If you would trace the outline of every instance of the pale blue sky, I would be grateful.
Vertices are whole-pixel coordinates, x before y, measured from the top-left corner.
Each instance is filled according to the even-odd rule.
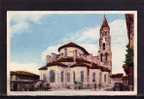
[[[87,45],[92,45],[92,49],[86,48],[88,52],[96,54],[99,47],[98,44],[99,32],[99,28],[103,21],[103,18],[104,14],[51,14],[44,14],[44,15],[40,13],[36,14],[26,14],[18,13],[19,12],[15,13],[15,17],[11,17],[10,23],[11,33],[11,58],[12,62],[21,64],[25,64],[34,63],[39,66],[45,63],[42,59],[42,54],[45,53],[50,53],[51,49],[49,48],[55,48],[57,51],[57,47],[65,42],[67,42],[72,41],[83,45],[87,47]],[[128,39],[127,41],[127,36],[125,22],[125,18],[123,14],[106,14],[106,17],[109,23],[111,30],[112,42],[113,60],[113,67],[115,68],[117,67],[122,68],[122,64],[124,60],[125,46],[127,45]],[[89,32],[93,32],[92,34],[88,34]],[[122,73],[122,69],[118,71]],[[117,51],[119,54],[116,55]]]

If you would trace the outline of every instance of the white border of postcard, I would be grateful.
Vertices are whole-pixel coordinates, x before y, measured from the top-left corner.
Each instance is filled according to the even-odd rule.
[[[10,55],[10,36],[11,38],[9,26],[10,24],[10,14],[14,12],[22,12],[26,13],[31,11],[7,11],[7,95],[14,95],[21,96],[19,95],[30,96],[50,96],[48,95],[57,96],[88,96],[86,95],[91,96],[99,96],[97,95],[101,96],[105,95],[109,96],[120,95],[126,95],[130,96],[133,95],[137,95],[137,11],[135,10],[133,11],[33,11],[31,12],[36,12],[50,14],[129,14],[127,13],[132,14],[134,14],[134,56],[135,54],[134,59],[134,91],[91,91],[91,94],[88,93],[84,91],[69,91],[71,92],[63,91],[19,91],[13,92],[15,91],[10,91],[10,70],[9,66],[11,66]]]

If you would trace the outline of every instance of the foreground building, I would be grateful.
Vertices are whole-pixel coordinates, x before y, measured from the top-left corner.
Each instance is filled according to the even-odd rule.
[[[133,54],[131,57],[132,61],[134,60],[134,56],[133,55],[134,55],[134,15],[132,14],[127,14],[125,15],[126,19],[127,31],[129,43],[128,41],[128,47],[132,52],[131,53]],[[134,88],[134,68],[133,64],[124,64],[123,67],[128,79],[128,82],[129,90],[133,90]]]
[[[10,87],[11,91],[28,91],[33,90],[33,88],[32,90],[33,86],[35,83],[36,82],[39,80],[39,75],[24,71],[11,71],[10,74]]]
[[[51,57],[50,55],[47,56],[47,60],[48,60],[46,65],[40,68],[39,67],[40,75],[40,79],[46,81],[50,84],[51,88],[57,89],[62,88],[104,88],[110,85],[111,81],[110,77],[112,70],[112,60],[111,43],[110,28],[107,21],[106,17],[104,15],[104,19],[102,25],[100,29],[99,48],[98,55],[96,56],[91,55],[91,54],[82,47],[72,42],[69,43],[61,46],[58,49],[59,54],[52,53]]]

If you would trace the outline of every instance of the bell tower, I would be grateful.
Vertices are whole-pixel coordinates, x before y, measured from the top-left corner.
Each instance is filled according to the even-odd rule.
[[[100,60],[104,65],[109,66],[110,66],[111,69],[112,64],[112,60],[111,45],[111,39],[110,32],[110,28],[108,24],[108,22],[105,15],[104,14],[104,19],[102,25],[100,29],[100,34],[99,45],[100,49],[99,47]]]

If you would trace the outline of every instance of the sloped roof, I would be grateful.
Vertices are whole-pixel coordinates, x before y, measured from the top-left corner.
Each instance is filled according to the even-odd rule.
[[[66,67],[68,66],[64,64],[59,62],[54,62],[50,63],[47,63],[47,65],[40,68],[38,69],[41,70],[47,70],[47,67],[58,65],[59,66]]]
[[[119,78],[123,77],[123,73],[118,73],[116,74],[112,74],[111,77],[114,78]]]
[[[90,66],[90,64],[79,62],[76,63],[71,66],[71,67],[84,66],[89,68]]]
[[[19,75],[26,76],[35,77],[39,77],[39,75],[32,73],[24,71],[11,71],[10,74],[13,75]]]
[[[81,58],[76,58],[76,62],[75,60],[76,63],[70,66],[71,67],[81,66],[85,66],[89,68],[90,69],[101,69],[102,71],[106,71],[110,72],[111,71],[107,68],[102,66],[97,65],[99,64],[92,63],[88,61]],[[54,66],[55,65],[65,67],[66,67],[68,66],[60,62],[74,62],[74,58],[73,60],[73,57],[66,57],[64,58],[65,57],[61,58],[58,60],[54,62],[50,63],[47,64],[47,65],[40,68],[38,69],[41,70],[47,70],[47,67]]]
[[[74,58],[72,57],[64,57],[57,60],[59,62],[73,62],[74,60]],[[76,61],[77,62],[81,62],[92,63],[88,61],[81,58],[76,58],[75,62]]]
[[[59,51],[63,48],[68,47],[76,47],[80,49],[86,54],[88,55],[89,53],[82,47],[72,42],[71,42],[69,43],[68,43],[64,45],[62,45],[62,46],[58,48],[58,52]]]

